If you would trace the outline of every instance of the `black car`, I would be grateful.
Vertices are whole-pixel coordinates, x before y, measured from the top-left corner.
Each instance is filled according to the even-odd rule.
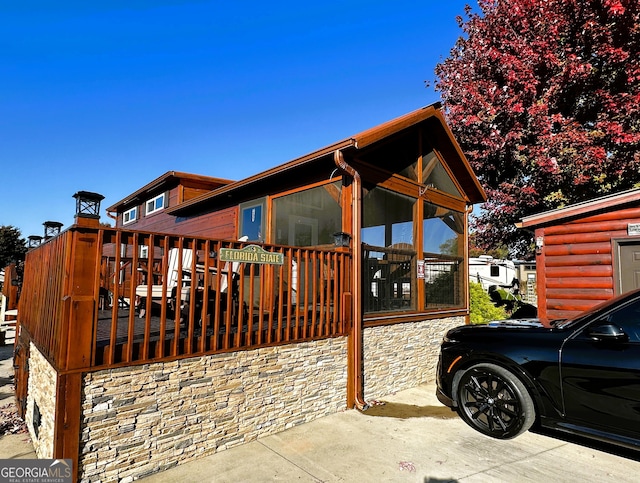
[[[537,425],[640,450],[640,289],[606,302],[572,319],[544,325],[537,320],[506,320],[483,325],[469,325],[455,328],[447,332],[442,343],[437,373],[437,396],[442,403],[456,410],[465,422],[482,433],[500,439],[513,438]]]

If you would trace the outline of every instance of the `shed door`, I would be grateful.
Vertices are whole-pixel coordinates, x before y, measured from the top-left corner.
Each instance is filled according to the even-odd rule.
[[[618,254],[615,274],[617,283],[618,294],[625,293],[640,287],[640,241],[634,241],[632,242],[618,242]]]

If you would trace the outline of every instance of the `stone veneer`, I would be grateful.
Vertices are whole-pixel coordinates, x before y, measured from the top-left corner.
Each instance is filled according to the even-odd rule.
[[[53,458],[54,427],[56,396],[57,372],[32,342],[30,348],[27,406],[25,419],[36,454],[41,459]],[[37,405],[40,416],[40,424],[34,427],[34,409]]]
[[[347,380],[347,338],[343,337],[309,342],[118,368],[84,374],[82,406],[82,427],[79,462],[81,482],[108,481],[128,482],[169,468],[345,409]],[[365,400],[371,400],[424,383],[434,382],[441,339],[449,328],[464,324],[463,316],[366,328],[363,334]],[[27,406],[27,423],[39,458],[51,458],[53,453],[53,428],[57,374],[32,343]],[[34,404],[40,409],[41,421],[37,438],[33,429]]]
[[[449,318],[428,320],[420,322],[411,322],[366,328],[363,333],[364,399],[368,401],[421,384],[435,382],[436,369],[441,342],[447,330],[465,323],[464,317],[451,317]]]
[[[347,363],[347,339],[343,337],[295,344],[106,370],[85,374],[84,384],[80,464],[82,481],[116,481],[127,482],[282,430],[346,409]]]

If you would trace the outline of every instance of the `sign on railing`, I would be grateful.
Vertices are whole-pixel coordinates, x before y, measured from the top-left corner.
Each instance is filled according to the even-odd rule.
[[[284,265],[284,255],[281,253],[269,252],[257,245],[249,245],[241,249],[221,248],[220,251],[220,259],[224,262],[229,262],[248,263],[259,264]]]

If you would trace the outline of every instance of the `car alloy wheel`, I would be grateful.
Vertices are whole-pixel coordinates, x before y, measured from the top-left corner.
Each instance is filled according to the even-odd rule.
[[[507,370],[494,364],[479,364],[464,371],[457,380],[457,397],[458,411],[462,419],[473,428],[489,436],[500,439],[509,439],[515,437],[529,429],[535,421],[535,409],[532,399],[522,382],[513,374]]]

